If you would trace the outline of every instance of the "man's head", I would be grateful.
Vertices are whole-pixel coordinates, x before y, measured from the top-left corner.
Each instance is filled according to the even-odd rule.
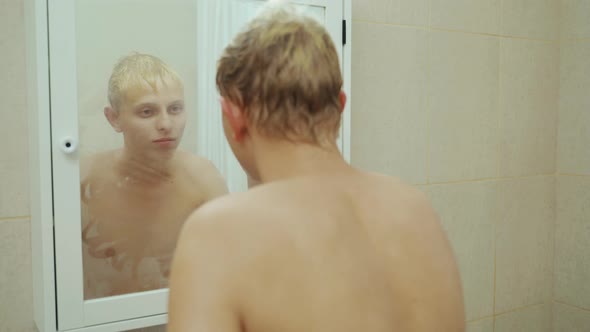
[[[324,146],[333,146],[337,138],[340,125],[341,114],[345,101],[345,95],[341,92],[342,80],[337,51],[328,33],[320,23],[309,17],[298,13],[286,5],[275,5],[267,8],[252,21],[248,25],[244,31],[237,35],[219,60],[216,81],[222,100],[222,105],[226,135],[233,150],[248,173],[250,167],[248,158],[252,158],[243,141],[246,136],[255,134],[263,138]]]
[[[175,71],[158,58],[150,55],[137,53],[121,58],[114,67],[108,86],[108,96],[110,105],[104,108],[105,115],[115,131],[124,133],[125,147],[133,152],[142,154],[154,152],[173,151],[178,145],[183,134],[186,121],[184,109],[184,101],[183,82]]]

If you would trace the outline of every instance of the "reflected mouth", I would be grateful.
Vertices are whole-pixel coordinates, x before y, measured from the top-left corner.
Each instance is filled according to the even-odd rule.
[[[163,138],[159,139],[152,141],[155,143],[172,142],[176,140],[172,138],[171,138]]]

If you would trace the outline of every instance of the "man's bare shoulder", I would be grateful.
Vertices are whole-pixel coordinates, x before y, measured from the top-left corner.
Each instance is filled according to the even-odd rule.
[[[275,195],[273,190],[265,185],[243,192],[233,193],[219,197],[206,203],[193,212],[187,221],[184,232],[188,232],[197,239],[208,233],[215,238],[224,239],[223,242],[230,241],[235,245],[251,246],[255,244],[272,244],[262,239],[278,238],[285,234],[285,229],[280,226],[280,220],[271,217],[284,213],[284,203]]]
[[[295,214],[306,213],[306,203],[312,204],[314,208],[322,206],[338,209],[338,203],[335,205],[335,197],[352,195],[339,204],[345,209],[349,209],[351,204],[357,206],[361,211],[382,214],[384,221],[400,220],[437,222],[438,219],[427,197],[422,191],[395,178],[376,174],[364,174],[354,179],[346,179],[333,178],[323,182],[313,178],[303,178],[290,181],[282,181],[257,186],[245,192],[229,194],[205,204],[195,211],[189,219],[187,228],[199,234],[204,229],[216,232],[219,237],[230,237],[235,236],[240,239],[251,239],[256,242],[260,237],[277,236],[288,236],[290,223],[285,223]]]
[[[195,223],[197,227],[212,227],[230,231],[235,228],[241,228],[245,223],[260,220],[258,217],[265,214],[265,208],[272,204],[272,196],[269,200],[264,200],[267,194],[258,188],[249,190],[250,191],[229,194],[212,201],[208,202],[195,211],[188,220],[187,223]]]
[[[206,206],[208,210],[224,216],[228,219],[232,219],[233,215],[239,216],[243,220],[247,218],[249,222],[262,222],[274,213],[283,214],[284,210],[304,208],[301,204],[311,201],[316,202],[320,205],[333,203],[333,198],[348,195],[353,202],[363,206],[392,207],[396,210],[415,210],[432,212],[430,201],[422,191],[411,185],[405,183],[398,178],[372,173],[360,173],[355,176],[329,177],[322,178],[314,177],[305,177],[259,185],[245,192],[228,195],[212,204]]]
[[[235,193],[209,201],[194,211],[184,224],[181,234],[181,242],[190,242],[191,244],[184,247],[184,254],[189,255],[199,252],[208,255],[203,259],[223,263],[223,270],[229,273],[241,274],[244,279],[244,274],[235,272],[246,266],[251,266],[252,262],[256,261],[272,252],[271,248],[279,246],[284,236],[279,226],[268,222],[264,217],[265,210],[259,205],[249,205],[251,195],[246,193]]]
[[[431,204],[429,199],[425,193],[416,187],[405,182],[401,178],[375,173],[366,173],[368,188],[367,190],[372,192],[381,197],[388,200],[397,210],[431,209]]]

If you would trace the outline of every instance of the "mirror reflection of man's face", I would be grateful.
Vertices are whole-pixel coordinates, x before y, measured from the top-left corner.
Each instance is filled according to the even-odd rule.
[[[172,151],[178,147],[184,131],[186,120],[183,89],[181,85],[177,83],[160,84],[157,87],[157,92],[150,88],[138,88],[127,91],[119,111],[119,122],[120,128],[123,133],[126,148],[135,152],[164,151]]]

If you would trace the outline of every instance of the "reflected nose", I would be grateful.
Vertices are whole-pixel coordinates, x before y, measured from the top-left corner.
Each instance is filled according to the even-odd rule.
[[[170,131],[170,130],[172,126],[172,120],[167,112],[162,112],[158,117],[156,123],[157,130],[160,131],[166,132]]]

